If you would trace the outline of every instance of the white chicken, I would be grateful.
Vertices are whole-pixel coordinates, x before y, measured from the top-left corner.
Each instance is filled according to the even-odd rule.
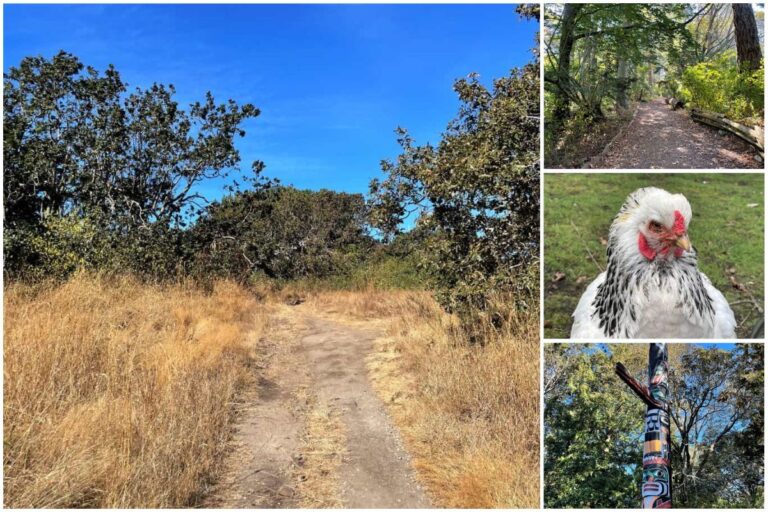
[[[683,338],[714,339],[734,338],[736,324],[733,312],[723,295],[697,267],[697,257],[687,234],[692,212],[688,200],[681,194],[673,194],[658,188],[649,187],[639,189],[629,195],[611,225],[607,247],[607,269],[592,282],[582,296],[573,314],[574,321],[570,338],[579,339],[630,338]]]

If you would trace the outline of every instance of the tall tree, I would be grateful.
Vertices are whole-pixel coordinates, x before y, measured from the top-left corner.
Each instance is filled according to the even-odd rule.
[[[737,4],[732,4],[733,12],[733,17],[736,39],[737,53],[738,61],[740,68],[745,71],[753,71],[760,68],[762,59],[762,55],[754,12],[751,4]]]
[[[384,181],[372,180],[370,187],[370,222],[389,237],[397,232],[404,219],[417,214],[420,227],[430,232],[422,254],[423,266],[431,278],[442,304],[453,311],[485,306],[488,295],[493,291],[521,291],[517,296],[521,304],[531,299],[529,292],[538,280],[529,274],[538,253],[539,201],[539,94],[538,65],[533,63],[494,81],[493,90],[485,89],[476,75],[457,81],[454,87],[461,101],[459,114],[449,125],[438,145],[417,146],[405,129],[398,129],[398,141],[403,151],[395,161],[383,161]]]
[[[638,506],[637,489],[640,484],[642,453],[639,439],[643,421],[643,404],[624,391],[621,382],[613,376],[612,355],[595,346],[575,346],[546,344],[545,349],[545,384],[548,388],[545,395],[544,428],[545,457],[544,462],[544,486],[545,508],[628,508]]]
[[[560,22],[560,37],[558,53],[556,77],[550,80],[555,85],[554,92],[554,98],[553,117],[556,124],[570,116],[570,105],[577,93],[572,90],[573,84],[570,76],[571,70],[571,58],[576,40],[575,27],[576,17],[584,5],[567,3],[564,7]]]
[[[112,236],[115,244],[122,245],[181,226],[205,203],[194,187],[204,180],[225,177],[239,167],[240,157],[234,143],[236,136],[244,137],[243,122],[260,114],[252,104],[239,105],[232,100],[219,105],[209,92],[204,101],[193,103],[186,111],[173,99],[175,88],[158,84],[128,93],[119,73],[110,65],[103,74],[82,64],[77,57],[62,51],[49,60],[42,57],[28,57],[4,74],[4,204],[5,224],[6,270],[39,263],[40,259],[31,240],[45,241],[53,219],[71,219],[71,228],[84,219],[99,227],[104,238]],[[264,165],[255,161],[252,168],[257,179]]]

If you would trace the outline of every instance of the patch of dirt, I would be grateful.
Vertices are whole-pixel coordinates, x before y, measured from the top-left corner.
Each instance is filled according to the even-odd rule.
[[[608,151],[592,160],[584,167],[591,168],[614,169],[654,169],[658,168],[685,169],[738,169],[761,168],[762,164],[754,160],[757,150],[747,143],[728,133],[721,134],[715,129],[691,120],[687,111],[681,109],[674,111],[659,98],[650,102],[640,104],[634,120],[612,144]]]
[[[204,508],[296,508],[299,499],[293,477],[294,458],[298,452],[303,423],[300,412],[291,403],[296,392],[308,383],[309,378],[303,364],[299,364],[301,359],[295,337],[301,332],[300,327],[280,319],[272,330],[281,334],[274,339],[261,340],[255,349],[257,353],[266,355],[265,360],[255,370],[260,372],[256,388],[245,396],[238,414],[238,420],[223,474],[204,504]]]
[[[247,406],[243,406],[224,474],[203,505],[208,508],[295,508],[304,503],[339,503],[346,508],[430,508],[430,501],[415,480],[409,456],[403,447],[399,434],[370,383],[365,360],[380,332],[369,328],[348,325],[314,315],[303,306],[283,307],[275,330],[283,334],[260,349],[271,352],[267,367],[262,369],[257,392],[246,398]],[[330,464],[336,474],[330,475],[327,470],[309,475],[303,466],[306,458],[301,453],[308,426],[307,408],[297,404],[296,397],[310,395],[304,402],[311,402],[341,422],[343,436],[329,431],[329,436],[346,443],[337,451],[343,456],[340,464]],[[301,489],[320,489],[325,493],[337,488],[338,496],[302,497]],[[302,478],[327,478],[332,485],[310,485],[297,481],[297,474]],[[322,444],[315,431],[313,442]]]
[[[414,479],[409,457],[403,447],[401,439],[383,405],[371,386],[365,361],[379,332],[353,327],[313,316],[306,316],[307,333],[300,343],[309,363],[314,389],[320,400],[334,403],[340,412],[347,439],[347,453],[339,469],[342,502],[346,508],[425,508],[430,506],[427,497]]]

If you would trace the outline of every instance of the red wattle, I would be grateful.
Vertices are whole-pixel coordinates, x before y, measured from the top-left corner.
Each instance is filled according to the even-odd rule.
[[[649,261],[653,261],[656,257],[656,253],[649,245],[646,239],[642,233],[639,233],[638,244],[639,250],[643,256],[647,258]]]

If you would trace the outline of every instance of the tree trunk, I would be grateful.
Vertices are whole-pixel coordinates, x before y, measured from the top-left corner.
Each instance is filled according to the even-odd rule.
[[[565,4],[561,20],[560,35],[560,41],[558,50],[557,81],[557,85],[554,92],[554,100],[553,117],[556,125],[560,124],[570,116],[570,99],[565,89],[569,87],[570,75],[571,59],[575,41],[574,35],[575,21],[576,16],[583,6],[578,4]]]
[[[732,4],[734,24],[737,48],[737,54],[740,70],[745,71],[753,71],[759,69],[762,60],[762,56],[754,13],[751,4]]]
[[[616,99],[619,109],[626,110],[629,106],[627,92],[629,88],[630,80],[628,70],[628,64],[626,60],[619,58],[617,69],[617,78],[615,86],[616,88]]]

